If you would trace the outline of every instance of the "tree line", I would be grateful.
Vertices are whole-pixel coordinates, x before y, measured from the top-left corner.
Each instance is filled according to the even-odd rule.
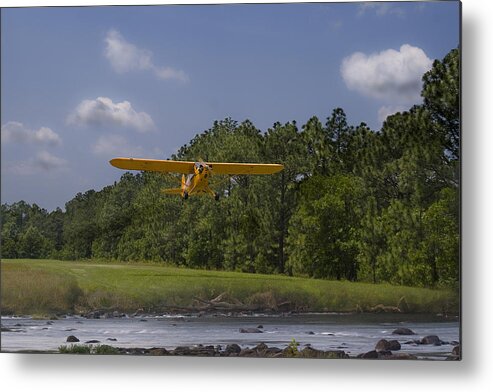
[[[229,118],[214,122],[212,127],[197,135],[170,158],[181,160],[280,163],[286,168],[273,176],[214,177],[211,186],[221,194],[220,202],[208,197],[193,197],[188,200],[160,194],[162,188],[177,186],[177,177],[158,173],[124,173],[119,181],[98,191],[92,190],[78,194],[61,209],[50,212],[22,201],[1,206],[2,258],[56,258],[72,260],[90,258],[115,259],[125,261],[152,261],[187,267],[298,275],[310,277],[434,287],[456,287],[459,278],[460,240],[460,133],[459,50],[454,48],[442,61],[435,61],[431,70],[423,76],[422,104],[388,117],[379,131],[373,131],[365,123],[350,125],[342,108],[335,108],[325,122],[314,116],[299,128],[297,122],[276,123],[264,133],[247,120],[240,123]]]

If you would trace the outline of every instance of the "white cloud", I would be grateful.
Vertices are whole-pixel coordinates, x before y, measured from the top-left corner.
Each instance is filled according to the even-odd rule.
[[[154,123],[150,115],[144,112],[136,112],[132,107],[131,102],[125,101],[115,104],[110,98],[104,97],[99,97],[94,100],[84,100],[78,105],[74,112],[70,114],[67,120],[69,124],[80,125],[117,125],[135,129],[140,132],[146,132],[154,129]]]
[[[405,15],[404,9],[396,5],[389,2],[366,2],[359,5],[357,15],[362,16],[368,12],[374,11],[377,16],[394,15],[401,17]]]
[[[187,75],[183,71],[174,69],[170,67],[154,67],[153,69],[156,76],[161,79],[165,80],[166,79],[174,79],[179,80],[183,82],[187,82],[189,79]]]
[[[6,164],[4,168],[6,172],[21,176],[38,175],[42,172],[53,172],[67,169],[67,161],[51,154],[46,151],[41,151],[36,156],[36,157],[27,161],[11,162]]]
[[[144,70],[152,68],[152,60],[151,62],[152,53],[146,50],[140,49],[134,45],[125,41],[119,32],[115,30],[112,30],[107,33],[105,40],[106,44],[105,55],[110,62],[115,71],[119,73],[124,73],[133,70]]]
[[[60,145],[62,141],[58,134],[49,128],[47,127],[42,127],[37,130],[32,130],[27,128],[20,122],[11,121],[1,126],[1,139],[3,143],[7,143],[11,142],[18,143],[22,143],[45,144],[53,146]]]
[[[175,69],[168,66],[164,67],[155,65],[152,60],[153,53],[147,49],[142,49],[131,43],[127,42],[119,32],[115,30],[110,30],[105,37],[106,48],[105,46],[105,56],[109,61],[115,71],[119,73],[124,73],[136,70],[150,71],[154,73],[156,77],[163,80],[172,79],[186,82],[190,79],[184,71]]]
[[[119,135],[112,135],[102,135],[93,146],[92,149],[93,152],[98,155],[109,156],[121,156],[142,157],[145,155],[144,150],[141,146],[137,146],[129,143],[123,136]]]
[[[420,93],[422,85],[421,79],[423,74],[431,68],[432,62],[421,48],[406,44],[401,46],[399,51],[392,49],[385,50],[379,53],[366,54],[357,52],[343,59],[341,67],[341,74],[348,88],[367,96],[400,103],[414,103],[420,99]]]
[[[405,111],[409,109],[408,107],[400,106],[382,106],[378,111],[378,118],[379,122],[383,123],[387,117],[398,112],[402,112]]]

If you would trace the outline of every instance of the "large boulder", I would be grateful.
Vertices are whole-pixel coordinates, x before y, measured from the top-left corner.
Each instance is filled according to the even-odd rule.
[[[241,352],[241,348],[238,344],[232,343],[234,344],[229,344],[224,351],[225,353],[229,355],[234,354],[238,354]]]
[[[377,352],[386,351],[394,351],[402,349],[400,344],[397,340],[393,340],[387,341],[386,339],[382,339],[377,342],[375,349]]]
[[[392,351],[397,351],[401,349],[401,344],[396,340],[390,340],[389,343],[389,350]]]
[[[392,334],[397,335],[415,335],[415,331],[414,333],[411,329],[403,327],[402,327],[395,329],[392,333]]]
[[[430,335],[422,338],[420,344],[427,344],[425,345],[431,344],[436,346],[440,346],[442,343],[439,337],[435,335]]]
[[[388,351],[390,346],[390,342],[385,339],[382,339],[378,341],[375,347],[375,351],[379,352],[380,351]]]
[[[255,350],[260,354],[264,353],[268,350],[268,346],[264,343],[260,343],[253,349]]]
[[[389,350],[381,350],[383,351],[378,351],[378,358],[381,359],[386,359],[393,356],[392,352]]]
[[[366,353],[359,355],[358,358],[365,359],[378,359],[379,356],[378,355],[377,351],[373,350]]]
[[[66,342],[79,342],[80,340],[76,337],[73,335],[71,335],[67,337]]]

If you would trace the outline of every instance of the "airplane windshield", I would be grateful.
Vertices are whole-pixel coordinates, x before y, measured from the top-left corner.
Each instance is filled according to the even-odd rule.
[[[195,167],[199,173],[203,173],[202,172],[204,168],[203,164],[199,162],[196,162],[195,165]]]

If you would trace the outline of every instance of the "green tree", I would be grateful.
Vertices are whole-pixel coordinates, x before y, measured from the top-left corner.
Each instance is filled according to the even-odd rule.
[[[429,207],[425,212],[423,217],[424,235],[424,240],[422,245],[427,256],[426,262],[431,266],[432,285],[454,286],[458,283],[459,277],[459,268],[460,246],[458,213],[459,207],[457,190],[450,188],[445,188],[441,191],[440,198]]]
[[[31,258],[38,259],[36,258],[46,257],[51,251],[49,242],[34,225],[28,227],[26,231],[20,236],[18,243],[18,256],[21,258]]]
[[[108,258],[116,258],[118,244],[125,230],[130,223],[135,212],[134,201],[135,196],[141,185],[141,174],[134,175],[130,173],[124,173],[119,182],[112,186],[105,189],[101,192],[102,197],[100,199],[97,206],[95,219],[99,234],[92,243],[91,249],[93,257]]]
[[[290,251],[289,264],[295,274],[306,274],[312,277],[357,280],[357,267],[356,263],[358,250],[356,242],[356,230],[358,226],[358,211],[363,193],[362,183],[357,177],[348,175],[335,175],[330,177],[320,176],[313,177],[303,183],[298,207],[290,222],[290,226],[288,242]]]
[[[330,142],[327,132],[318,118],[315,116],[310,118],[306,124],[302,126],[301,141],[304,145],[306,150],[307,163],[306,172],[311,175],[323,175],[327,173],[329,169],[329,163],[333,154],[332,145]],[[299,168],[301,173],[304,168]]]
[[[267,162],[279,163],[284,165],[284,170],[270,178],[269,184],[266,188],[269,201],[267,207],[270,211],[269,215],[273,221],[270,224],[272,236],[277,240],[277,245],[275,249],[276,271],[280,273],[284,273],[287,258],[285,246],[286,238],[288,234],[288,223],[294,211],[296,204],[296,192],[300,181],[303,177],[303,170],[307,165],[305,151],[301,136],[298,130],[295,122],[283,124],[277,123],[272,128],[268,130],[265,136],[265,157]]]
[[[459,49],[452,49],[445,57],[442,61],[435,60],[432,69],[423,75],[423,86],[422,95],[424,99],[424,106],[430,113],[435,124],[442,136],[446,155],[452,161],[458,161],[460,152],[460,56]]]
[[[63,237],[64,245],[62,256],[71,259],[90,258],[92,255],[92,245],[94,240],[100,235],[96,219],[99,200],[102,196],[102,193],[95,192],[94,190],[90,190],[84,193],[78,193],[73,199],[66,203],[66,208]]]

